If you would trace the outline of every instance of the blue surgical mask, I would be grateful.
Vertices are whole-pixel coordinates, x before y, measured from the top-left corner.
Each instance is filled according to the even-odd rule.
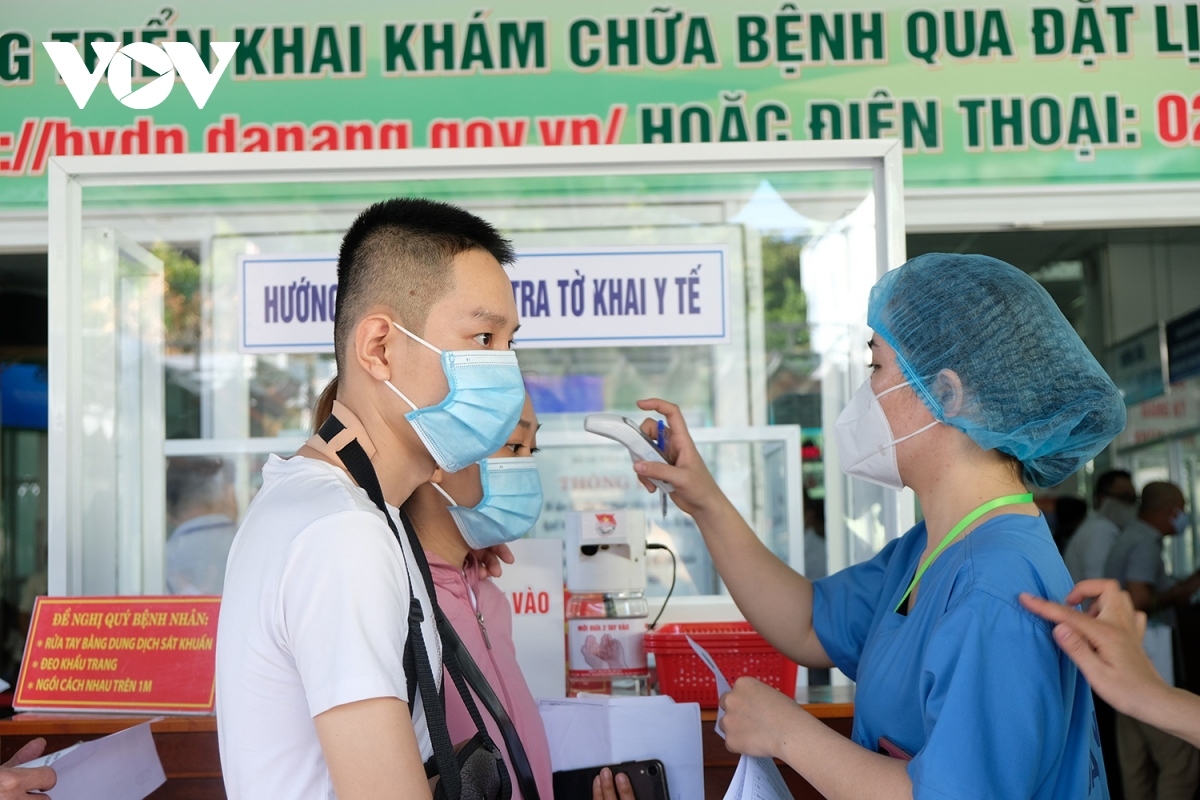
[[[1174,516],[1172,520],[1172,524],[1176,535],[1182,534],[1186,530],[1190,523],[1190,518],[1185,510],[1179,509]]]
[[[399,325],[392,323],[402,332],[439,355],[449,388],[447,396],[437,405],[419,408],[389,380],[383,382],[413,410],[404,415],[437,463],[446,472],[455,472],[488,456],[501,448],[516,426],[525,402],[525,390],[515,353],[511,351],[478,350],[442,351]]]
[[[483,497],[475,507],[461,507],[438,484],[432,484],[451,504],[449,510],[468,546],[474,549],[483,549],[518,539],[530,530],[539,517],[543,501],[542,487],[535,459],[531,457],[489,458],[479,463]]]

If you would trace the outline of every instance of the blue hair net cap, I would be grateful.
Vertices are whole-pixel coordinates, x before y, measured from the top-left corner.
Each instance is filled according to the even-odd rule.
[[[1059,484],[1105,447],[1125,427],[1126,413],[1120,393],[1043,287],[1023,271],[986,255],[931,254],[919,256],[881,277],[870,293],[867,324],[896,351],[900,369],[937,419],[962,430],[984,449],[995,449],[1013,456],[1022,464],[1025,482],[1041,488]]]

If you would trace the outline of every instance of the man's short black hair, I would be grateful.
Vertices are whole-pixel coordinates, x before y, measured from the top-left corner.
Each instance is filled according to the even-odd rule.
[[[344,236],[339,253],[335,332],[335,349],[339,373],[345,369],[345,353],[352,344],[355,327],[371,306],[383,304],[393,307],[400,323],[419,336],[423,332],[429,308],[453,288],[452,261],[457,254],[479,248],[491,254],[502,266],[515,262],[513,245],[485,220],[449,203],[419,198],[394,198],[371,205],[356,218]]]
[[[1094,501],[1098,502],[1102,496],[1109,496],[1112,490],[1113,485],[1119,480],[1123,479],[1128,480],[1132,483],[1132,476],[1127,470],[1115,469],[1102,473],[1096,478],[1093,497]]]

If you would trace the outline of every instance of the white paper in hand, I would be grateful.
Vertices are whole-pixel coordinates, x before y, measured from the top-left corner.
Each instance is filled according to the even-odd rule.
[[[165,782],[166,778],[150,730],[150,721],[99,739],[80,743],[26,763],[22,767],[52,766],[58,776],[56,786],[47,793],[52,800],[142,800]]]
[[[689,636],[685,638],[697,655],[715,676],[718,698],[731,690],[731,686],[710,655],[703,647],[698,644]],[[723,709],[719,708],[717,718],[716,733],[724,739],[725,735],[721,728],[720,723],[725,713]]]
[[[742,755],[724,800],[792,800],[792,797],[773,759],[764,757],[751,757]],[[730,684],[707,651],[688,636],[687,641],[702,661],[713,673],[716,682],[718,697],[731,690]],[[718,709],[716,733],[725,739],[725,735],[720,726],[724,713],[724,709]]]
[[[742,755],[724,800],[792,800],[792,797],[773,759],[765,757],[751,757]]]

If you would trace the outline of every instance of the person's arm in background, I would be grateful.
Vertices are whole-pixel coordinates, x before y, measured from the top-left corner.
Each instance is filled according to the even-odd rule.
[[[1161,577],[1163,569],[1161,546],[1157,543],[1144,542],[1129,550],[1124,568],[1122,581],[1137,610],[1152,614],[1161,609],[1186,603],[1192,594],[1200,589],[1200,571],[1161,592],[1157,591],[1157,583]]]
[[[1022,593],[1020,600],[1027,609],[1056,624],[1053,635],[1060,647],[1076,663],[1095,691],[1118,711],[1183,739],[1200,747],[1200,697],[1167,685],[1158,674],[1142,646],[1146,623],[1146,614],[1137,610],[1130,594],[1122,591],[1117,581],[1096,579],[1079,582],[1061,605]],[[1089,598],[1096,598],[1086,614],[1072,607]]]
[[[670,496],[680,509],[692,516],[701,532],[714,564],[738,607],[756,631],[791,659],[809,667],[827,668],[834,666],[812,627],[813,593],[812,583],[775,556],[755,534],[716,483],[691,438],[680,409],[674,404],[656,398],[637,402],[641,409],[663,414],[669,427],[667,457],[671,464],[636,461],[635,469],[646,488],[653,490],[650,478],[671,483],[675,489]],[[652,439],[654,421],[648,421],[642,427]]]
[[[316,716],[314,722],[336,795],[342,800],[400,800],[430,798],[432,794],[425,773],[407,703],[393,697],[380,697],[337,706]]]
[[[45,797],[41,794],[34,794],[52,789],[56,785],[57,775],[51,767],[22,768],[19,766],[43,755],[46,745],[46,740],[40,737],[27,743],[10,759],[0,767],[0,800],[25,800],[32,797]]]
[[[1167,607],[1186,604],[1192,595],[1200,590],[1200,570],[1187,578],[1179,582],[1162,592],[1154,593],[1154,587],[1150,584],[1136,581],[1128,581],[1127,590],[1132,600],[1135,609],[1150,614]]]

